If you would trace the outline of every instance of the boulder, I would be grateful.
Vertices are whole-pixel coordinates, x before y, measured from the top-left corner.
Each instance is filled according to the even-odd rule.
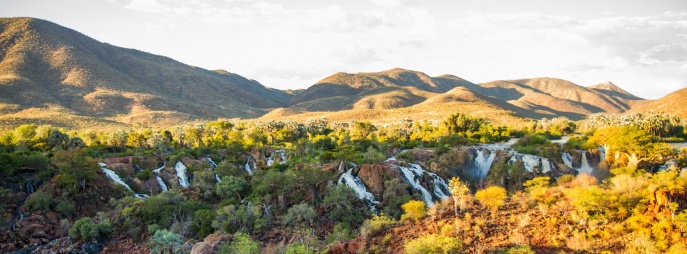
[[[387,165],[383,164],[363,164],[358,172],[358,175],[368,187],[370,191],[375,197],[378,200],[382,200],[383,193],[385,188],[384,184],[385,176],[393,178],[399,177],[398,172]]]
[[[210,234],[205,238],[203,242],[199,242],[193,245],[191,252],[191,254],[202,254],[217,253],[220,247],[223,243],[228,242],[232,240],[233,236],[229,234]]]

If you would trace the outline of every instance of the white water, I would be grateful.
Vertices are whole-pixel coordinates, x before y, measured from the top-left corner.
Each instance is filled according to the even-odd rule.
[[[600,156],[600,161],[604,161],[606,158],[606,150],[603,146],[599,146],[598,149]]]
[[[218,175],[215,170],[217,166],[217,164],[209,157],[207,157],[207,159],[210,165],[211,166],[217,182],[221,182],[221,181]]]
[[[163,191],[168,191],[168,188],[164,182],[162,178],[156,175],[156,179],[162,190]]]
[[[562,160],[566,166],[570,167],[568,168],[573,168],[572,160],[573,158],[571,154],[566,152],[565,152],[563,153],[562,154]]]
[[[423,201],[425,202],[427,207],[434,207],[432,196],[420,183],[419,179],[423,176],[424,171],[419,165],[415,164],[410,164],[410,167],[397,166],[404,177],[406,183],[410,185],[421,193]]]
[[[474,163],[479,175],[479,179],[485,179],[495,158],[496,154],[491,150],[487,148],[483,148],[482,150],[477,150],[477,155],[474,160]],[[485,150],[489,151],[489,156],[487,157],[486,158],[484,154]]]
[[[349,187],[350,187],[354,190],[356,194],[361,200],[366,199],[370,202],[370,206],[373,210],[374,208],[373,204],[377,204],[380,202],[375,199],[373,194],[367,191],[366,187],[363,182],[360,178],[352,175],[352,169],[348,169],[346,172],[341,175],[338,181],[338,184],[344,184]]]
[[[485,144],[479,145],[492,151],[500,150],[504,150],[508,149],[520,139],[518,138],[511,138],[507,142],[501,143],[497,143]]]
[[[556,143],[562,146],[563,145],[568,142],[568,141],[570,137],[568,136],[562,136],[561,139],[555,140],[551,140],[552,143]]]
[[[175,170],[177,175],[179,179],[179,185],[184,188],[189,186],[190,184],[186,175],[187,167],[180,161],[175,164]]]
[[[287,158],[286,153],[283,149],[278,149],[280,150],[275,151],[280,154],[281,160],[280,164],[286,163],[287,162]]]
[[[274,163],[274,158],[275,154],[272,154],[267,160],[265,164],[267,165],[265,166],[272,166]]]
[[[548,159],[540,157],[535,155],[515,153],[507,163],[512,164],[519,160],[523,162],[525,169],[530,172],[535,172],[535,168],[539,168],[541,171],[541,173],[546,173],[550,171],[553,167],[552,163]]]
[[[124,186],[133,192],[133,190],[124,182],[121,179],[114,171],[106,168],[102,168],[103,171],[108,177],[109,178],[113,180],[117,183]]]
[[[252,156],[247,156],[247,159],[245,165],[244,163],[244,168],[251,176],[253,173],[252,169],[251,171],[250,162],[256,163]]]
[[[151,170],[155,173],[158,174],[162,171],[161,170],[165,168],[164,164],[163,166],[157,169]]]
[[[582,151],[581,158],[581,165],[579,169],[576,170],[580,173],[584,173],[591,174],[591,173],[593,169],[589,164],[587,157],[587,151]]]

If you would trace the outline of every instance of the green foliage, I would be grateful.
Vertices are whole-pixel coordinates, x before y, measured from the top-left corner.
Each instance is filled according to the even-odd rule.
[[[76,221],[73,226],[69,230],[69,235],[72,239],[77,240],[96,240],[102,237],[104,237],[110,234],[112,230],[110,223],[106,221],[99,223],[94,223],[91,218],[85,217]]]
[[[401,216],[401,220],[404,221],[408,220],[413,221],[418,221],[426,215],[425,203],[422,201],[415,200],[411,200],[401,206],[404,212],[405,213]]]
[[[441,254],[456,253],[460,253],[462,246],[462,240],[455,238],[437,234],[430,234],[421,236],[408,242],[404,245],[404,249],[405,253],[412,254],[425,254],[432,253]]]
[[[230,242],[223,244],[220,248],[218,253],[225,254],[256,254],[260,253],[260,248],[259,243],[253,240],[249,235],[239,232],[234,235],[234,239]]]
[[[328,243],[332,243],[349,241],[352,237],[352,230],[349,224],[338,222],[334,227],[332,233],[327,236],[326,240]],[[365,225],[365,223],[362,224]]]
[[[496,186],[492,186],[482,190],[480,190],[475,193],[475,197],[480,203],[486,207],[491,211],[494,216],[498,211],[499,207],[503,206],[507,197],[507,193],[505,189],[501,187]]]
[[[87,156],[87,150],[80,148],[75,148],[64,151],[59,151],[55,154],[54,161],[58,166],[60,173],[58,183],[68,191],[73,194],[79,191],[83,192],[88,184],[91,184],[97,175],[96,170],[100,170],[100,167],[95,160]]]
[[[412,199],[407,190],[410,187],[400,179],[396,178],[384,182],[385,189],[383,195],[383,212],[391,217],[399,220],[403,212],[401,206]]]
[[[32,194],[25,204],[30,210],[35,211],[50,211],[53,204],[53,197],[48,193],[46,193],[42,191],[37,191],[36,193]]]
[[[149,241],[149,245],[151,246],[151,252],[156,254],[160,254],[183,253],[183,240],[181,236],[172,232],[162,229],[156,231]]]
[[[141,171],[136,175],[136,179],[137,178],[141,180],[145,181],[153,177],[155,177],[154,176],[153,172],[149,169],[145,169]]]
[[[288,209],[287,213],[282,220],[282,224],[286,226],[295,226],[300,225],[313,226],[314,221],[318,218],[313,207],[307,204],[303,203],[301,204],[295,205]]]
[[[199,210],[194,213],[193,218],[193,224],[192,228],[197,234],[199,239],[203,239],[208,235],[214,232],[214,230],[212,227],[212,223],[215,218],[216,213],[209,209],[202,209],[204,210]]]
[[[360,201],[354,192],[354,190],[347,186],[343,185],[328,186],[322,205],[327,209],[326,216],[330,219],[341,222],[348,223],[352,225],[358,225],[362,222],[366,210],[362,210],[355,204]]]
[[[373,235],[381,231],[393,227],[398,223],[394,219],[389,216],[382,214],[379,215],[373,215],[372,218],[366,220],[361,227],[360,231],[362,235]]]
[[[498,253],[509,254],[535,254],[534,250],[528,245],[517,245],[519,246],[512,247]]]
[[[57,204],[55,208],[55,211],[63,217],[69,217],[76,214],[76,209],[74,203],[73,203],[69,200],[65,198],[62,198]]]

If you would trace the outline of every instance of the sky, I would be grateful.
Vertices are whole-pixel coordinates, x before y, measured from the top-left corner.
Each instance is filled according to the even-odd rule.
[[[649,99],[656,99],[676,90],[687,87],[687,0],[681,0],[418,0],[320,0],[314,1],[290,0],[0,0],[0,17],[32,17],[48,20],[78,31],[99,41],[126,48],[132,48],[169,57],[186,64],[212,70],[223,69],[258,81],[266,86],[281,89],[307,88],[323,78],[338,72],[374,72],[397,68],[420,71],[432,76],[451,74],[476,83],[500,80],[545,77],[566,79],[584,87],[609,81],[638,96]]]

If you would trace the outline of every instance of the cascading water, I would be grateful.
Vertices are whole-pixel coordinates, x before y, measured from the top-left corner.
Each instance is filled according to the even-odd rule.
[[[122,185],[128,189],[133,192],[133,191],[129,186],[129,185],[122,181],[120,177],[112,170],[108,169],[104,167],[106,165],[103,163],[101,163],[101,168],[106,175],[106,176],[114,181],[118,184]],[[144,194],[142,194],[134,193],[134,196],[138,198],[144,198],[149,197],[148,195]]]
[[[555,167],[547,158],[543,158],[535,155],[525,154],[520,154],[516,152],[510,159],[508,162],[510,164],[514,164],[517,160],[522,161],[526,171],[535,172],[535,169],[538,168],[541,170],[541,173],[546,173],[550,171]]]
[[[287,158],[285,150],[281,149],[277,150],[276,152],[280,154],[281,161],[280,164],[286,163],[287,162]]]
[[[401,172],[406,183],[421,193],[423,200],[426,204],[427,207],[433,207],[433,202],[432,195],[421,185],[419,180],[424,175],[424,171],[419,165],[415,164],[410,164],[410,167],[397,166],[400,171]]]
[[[587,158],[587,151],[582,151],[581,154],[581,165],[579,169],[576,170],[580,173],[584,173],[591,174],[592,170],[592,168],[589,164],[589,162]]]
[[[156,175],[156,179],[162,190],[163,191],[168,191],[168,188],[161,177]]]
[[[253,173],[253,172],[250,165],[251,161],[254,165],[255,163],[255,161],[253,157],[251,156],[247,156],[246,163],[244,164],[244,168],[251,176]]]
[[[27,182],[26,185],[26,191],[28,195],[29,193],[29,195],[35,192],[35,189],[33,185],[29,182]]]
[[[208,162],[212,168],[213,172],[215,175],[216,180],[217,182],[221,182],[220,178],[219,177],[215,170],[217,168],[217,164],[209,157],[207,157],[205,158],[209,161]]]
[[[570,168],[573,168],[573,166],[572,162],[573,158],[571,154],[566,152],[565,152],[563,153],[562,154],[562,160],[564,164]]]
[[[163,191],[168,191],[168,187],[167,186],[161,177],[157,175],[155,175],[156,179],[162,190]],[[160,174],[161,170],[164,169],[164,164],[163,166],[157,169],[151,170],[156,174]]]
[[[486,148],[482,148],[481,150],[477,150],[476,149],[477,155],[474,160],[474,164],[478,174],[480,180],[481,179],[485,179],[488,173],[495,158],[496,154],[496,153],[491,150]],[[484,156],[485,150],[489,152],[489,156]]]
[[[368,204],[373,211],[376,211],[374,204],[379,204],[379,201],[376,200],[373,194],[367,191],[366,187],[361,179],[357,176],[353,176],[352,171],[353,169],[351,168],[341,175],[338,181],[338,184],[344,184],[349,187],[353,189],[358,197],[362,200],[367,200]]]
[[[186,175],[187,167],[180,161],[175,164],[175,170],[177,175],[179,179],[179,185],[182,187],[188,187],[190,184]]]
[[[266,166],[271,166],[273,165],[275,160],[274,159],[275,154],[273,152],[268,159],[267,157],[266,164],[265,162]]]

